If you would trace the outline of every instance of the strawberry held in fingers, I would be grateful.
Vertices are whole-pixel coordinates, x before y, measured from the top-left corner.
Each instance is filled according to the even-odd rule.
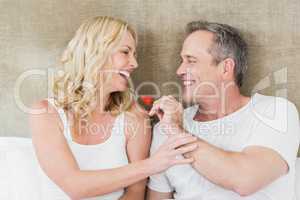
[[[155,101],[149,113],[150,117],[151,116],[157,115],[160,120],[161,124],[175,125],[176,126],[180,127],[182,126],[182,122],[183,108],[182,104],[177,101],[174,97],[169,95],[170,96],[164,96],[159,99]]]
[[[144,105],[148,106],[152,106],[154,101],[154,98],[151,96],[144,95],[140,97],[142,101],[144,104]]]

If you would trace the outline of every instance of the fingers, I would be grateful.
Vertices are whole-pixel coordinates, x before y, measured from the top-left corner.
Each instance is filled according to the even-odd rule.
[[[149,113],[148,112],[149,116],[153,117],[152,116],[156,115],[158,117],[160,121],[162,120],[163,116],[164,113],[159,109],[152,108],[150,112]]]
[[[157,114],[159,113],[159,110],[163,110],[163,112],[166,108],[167,110],[167,106],[174,105],[178,104],[177,100],[172,96],[171,95],[165,96],[164,96],[154,102],[152,107],[149,113],[150,116],[154,116],[152,115]]]
[[[156,114],[159,118],[160,120],[162,117],[162,112],[160,110],[160,100],[161,99],[157,100],[154,102],[152,107],[150,111],[149,110],[149,115],[152,116]]]
[[[194,160],[192,157],[186,158],[181,155],[183,155],[187,153],[189,153],[197,149],[198,147],[198,143],[196,143],[197,139],[196,137],[188,134],[183,134],[181,135],[176,135],[169,139],[169,143],[168,148],[171,149],[169,153],[170,153],[170,156],[174,158],[173,160],[174,164],[173,162],[174,165],[181,164],[188,164],[194,162]]]
[[[193,157],[185,157],[181,155],[188,153],[189,153],[193,151],[198,148],[198,145],[196,144],[193,144],[189,145],[176,149],[172,152],[172,156],[176,157],[173,159],[174,165],[183,164],[189,164],[194,162],[195,161]]]
[[[196,140],[198,139],[194,136],[191,135],[183,137],[179,138],[181,137],[175,139],[174,142],[170,142],[169,147],[171,149],[175,149],[183,145],[184,145],[198,141]]]
[[[191,135],[192,134],[178,134],[168,138],[163,145],[161,145],[155,154],[153,154],[150,158],[155,161],[154,163],[159,167],[156,173],[160,172],[169,168],[175,165],[189,164],[194,162],[194,158],[192,157],[185,157],[184,155],[191,152],[191,153],[198,148],[198,142],[196,143],[197,139],[196,137]]]
[[[192,144],[185,146],[179,148],[174,150],[172,153],[172,154],[176,156],[176,155],[180,155],[193,151],[198,148],[198,144],[196,143],[197,144]]]
[[[184,158],[182,159],[177,159],[174,161],[174,165],[178,165],[179,163],[179,165],[184,164],[189,164],[194,162],[194,158]]]
[[[166,96],[171,100],[177,102],[176,98],[174,96],[170,95]]]
[[[182,133],[184,134],[178,134],[170,135],[166,141],[165,140],[164,146],[172,147],[171,144],[172,144],[178,140],[185,139],[183,138],[195,137],[190,134]]]

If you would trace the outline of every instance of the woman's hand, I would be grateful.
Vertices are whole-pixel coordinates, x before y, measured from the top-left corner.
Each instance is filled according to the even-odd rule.
[[[169,95],[170,96],[164,96],[154,102],[152,108],[149,113],[150,116],[157,115],[160,121],[161,126],[162,125],[170,125],[180,127],[182,127],[183,119],[182,121],[183,115],[183,108],[182,104],[177,101],[173,96]]]
[[[197,141],[197,138],[189,134],[177,134],[175,135],[169,135],[167,139],[149,159],[148,157],[149,167],[151,168],[151,172],[154,174],[159,173],[175,165],[182,164],[188,164],[193,162],[195,160],[192,158],[184,158],[182,155],[186,153],[190,152],[196,149],[197,148],[197,144],[191,144]],[[187,144],[191,145],[186,146],[182,146]]]

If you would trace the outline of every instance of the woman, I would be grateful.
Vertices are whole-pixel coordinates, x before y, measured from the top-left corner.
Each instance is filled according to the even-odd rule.
[[[74,37],[69,43],[62,57],[63,72],[55,77],[53,92],[54,98],[38,102],[33,105],[32,109],[47,109],[48,112],[38,115],[30,114],[30,125],[32,129],[32,139],[40,165],[46,174],[67,194],[73,199],[79,199],[93,197],[112,200],[121,199],[144,199],[146,181],[148,176],[159,173],[176,164],[192,163],[192,159],[177,159],[177,155],[193,150],[194,149],[179,146],[196,141],[193,136],[173,136],[151,157],[147,159],[151,140],[149,121],[147,114],[140,109],[130,96],[129,78],[133,70],[137,68],[136,53],[136,32],[125,22],[109,17],[97,17],[83,23],[77,31]]]

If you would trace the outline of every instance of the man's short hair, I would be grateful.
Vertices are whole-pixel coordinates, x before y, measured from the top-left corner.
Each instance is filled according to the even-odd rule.
[[[223,60],[227,58],[231,58],[234,60],[235,64],[234,70],[235,82],[240,88],[243,83],[243,79],[247,69],[247,63],[248,49],[247,44],[237,29],[225,24],[215,23],[204,21],[194,21],[187,24],[186,28],[186,32],[188,35],[196,31],[208,31],[214,34],[214,42],[210,49],[207,49],[212,56],[214,60],[215,64],[219,64]]]

